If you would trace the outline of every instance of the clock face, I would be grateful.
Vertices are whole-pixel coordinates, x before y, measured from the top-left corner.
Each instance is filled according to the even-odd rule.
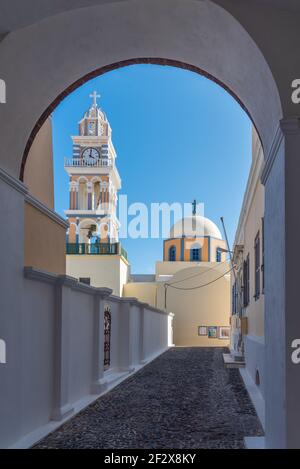
[[[98,160],[100,155],[99,154],[98,150],[94,148],[87,148],[83,151],[82,156],[85,160],[94,161]]]

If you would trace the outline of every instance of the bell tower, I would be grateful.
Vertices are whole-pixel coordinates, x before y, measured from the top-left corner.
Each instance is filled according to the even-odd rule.
[[[95,90],[90,96],[92,100],[92,104],[79,122],[79,135],[72,137],[73,143],[73,154],[71,158],[65,158],[64,167],[69,176],[69,209],[65,211],[69,224],[69,229],[67,239],[67,254],[84,253],[88,250],[93,249],[97,250],[97,246],[106,245],[108,250],[118,243],[119,222],[116,214],[118,191],[121,187],[121,180],[116,165],[116,152],[112,142],[112,130],[105,114],[96,101],[100,97]]]

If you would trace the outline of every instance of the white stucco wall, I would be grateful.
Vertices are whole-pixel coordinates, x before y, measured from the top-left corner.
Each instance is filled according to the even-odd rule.
[[[91,282],[91,286],[112,288],[114,295],[122,296],[123,292],[123,285],[127,282],[129,273],[129,265],[127,261],[120,256],[116,255],[66,255],[66,274],[78,279],[81,278],[90,278]]]
[[[64,418],[73,414],[74,410],[86,405],[106,387],[107,373],[124,371],[128,374],[168,348],[170,338],[169,325],[169,315],[134,299],[124,299],[110,295],[111,290],[94,288],[79,283],[74,279],[27,268],[22,281],[23,291],[20,321],[17,323],[19,330],[15,328],[14,334],[10,334],[4,323],[0,330],[6,340],[8,365],[1,365],[0,436],[0,448],[27,446],[25,441],[34,441],[53,429],[50,424],[53,420],[60,421]],[[111,366],[106,373],[103,367],[104,331],[103,312],[106,307],[110,308],[112,318],[111,339]],[[19,367],[14,364],[13,360],[17,360]]]

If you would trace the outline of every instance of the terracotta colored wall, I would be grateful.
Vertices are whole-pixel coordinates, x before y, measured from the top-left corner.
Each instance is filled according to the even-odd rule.
[[[76,228],[74,224],[73,224],[76,221],[75,218],[69,218],[70,225],[69,230],[68,242],[71,243],[76,243]],[[73,222],[72,225],[71,222],[72,222]]]
[[[167,261],[169,260],[169,250],[171,246],[175,246],[176,248],[176,261],[179,261],[181,258],[181,239],[169,239],[171,240],[166,240],[166,242],[164,244],[164,260]]]
[[[208,261],[208,238],[198,237],[196,238],[185,238],[184,241],[184,247],[185,245],[184,254],[184,261],[188,261],[187,262],[191,260],[191,250],[190,248],[192,244],[197,243],[200,245],[201,249],[201,261],[206,262]]]
[[[51,118],[49,117],[39,131],[30,150],[26,163],[24,175],[24,183],[28,188],[30,193],[49,208],[54,209],[54,189],[53,166],[52,132]]]
[[[24,265],[35,267],[39,269],[54,273],[65,274],[66,270],[65,242],[66,238],[66,232],[64,228],[32,205],[26,201],[24,209]]]
[[[225,249],[227,249],[227,246],[226,241],[217,239],[211,238],[210,244],[211,242],[210,248],[211,252],[210,261],[212,262],[216,262],[216,251],[218,247]],[[221,256],[221,260],[222,262],[226,260],[226,253],[222,253]]]

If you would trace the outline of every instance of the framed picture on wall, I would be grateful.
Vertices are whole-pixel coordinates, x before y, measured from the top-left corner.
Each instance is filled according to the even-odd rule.
[[[198,329],[198,336],[207,336],[207,326],[199,326]]]
[[[230,339],[230,327],[226,326],[223,326],[219,327],[219,339],[228,339],[226,340]]]
[[[208,338],[217,338],[218,336],[217,331],[218,333],[218,329],[217,326],[209,326],[208,329]]]

